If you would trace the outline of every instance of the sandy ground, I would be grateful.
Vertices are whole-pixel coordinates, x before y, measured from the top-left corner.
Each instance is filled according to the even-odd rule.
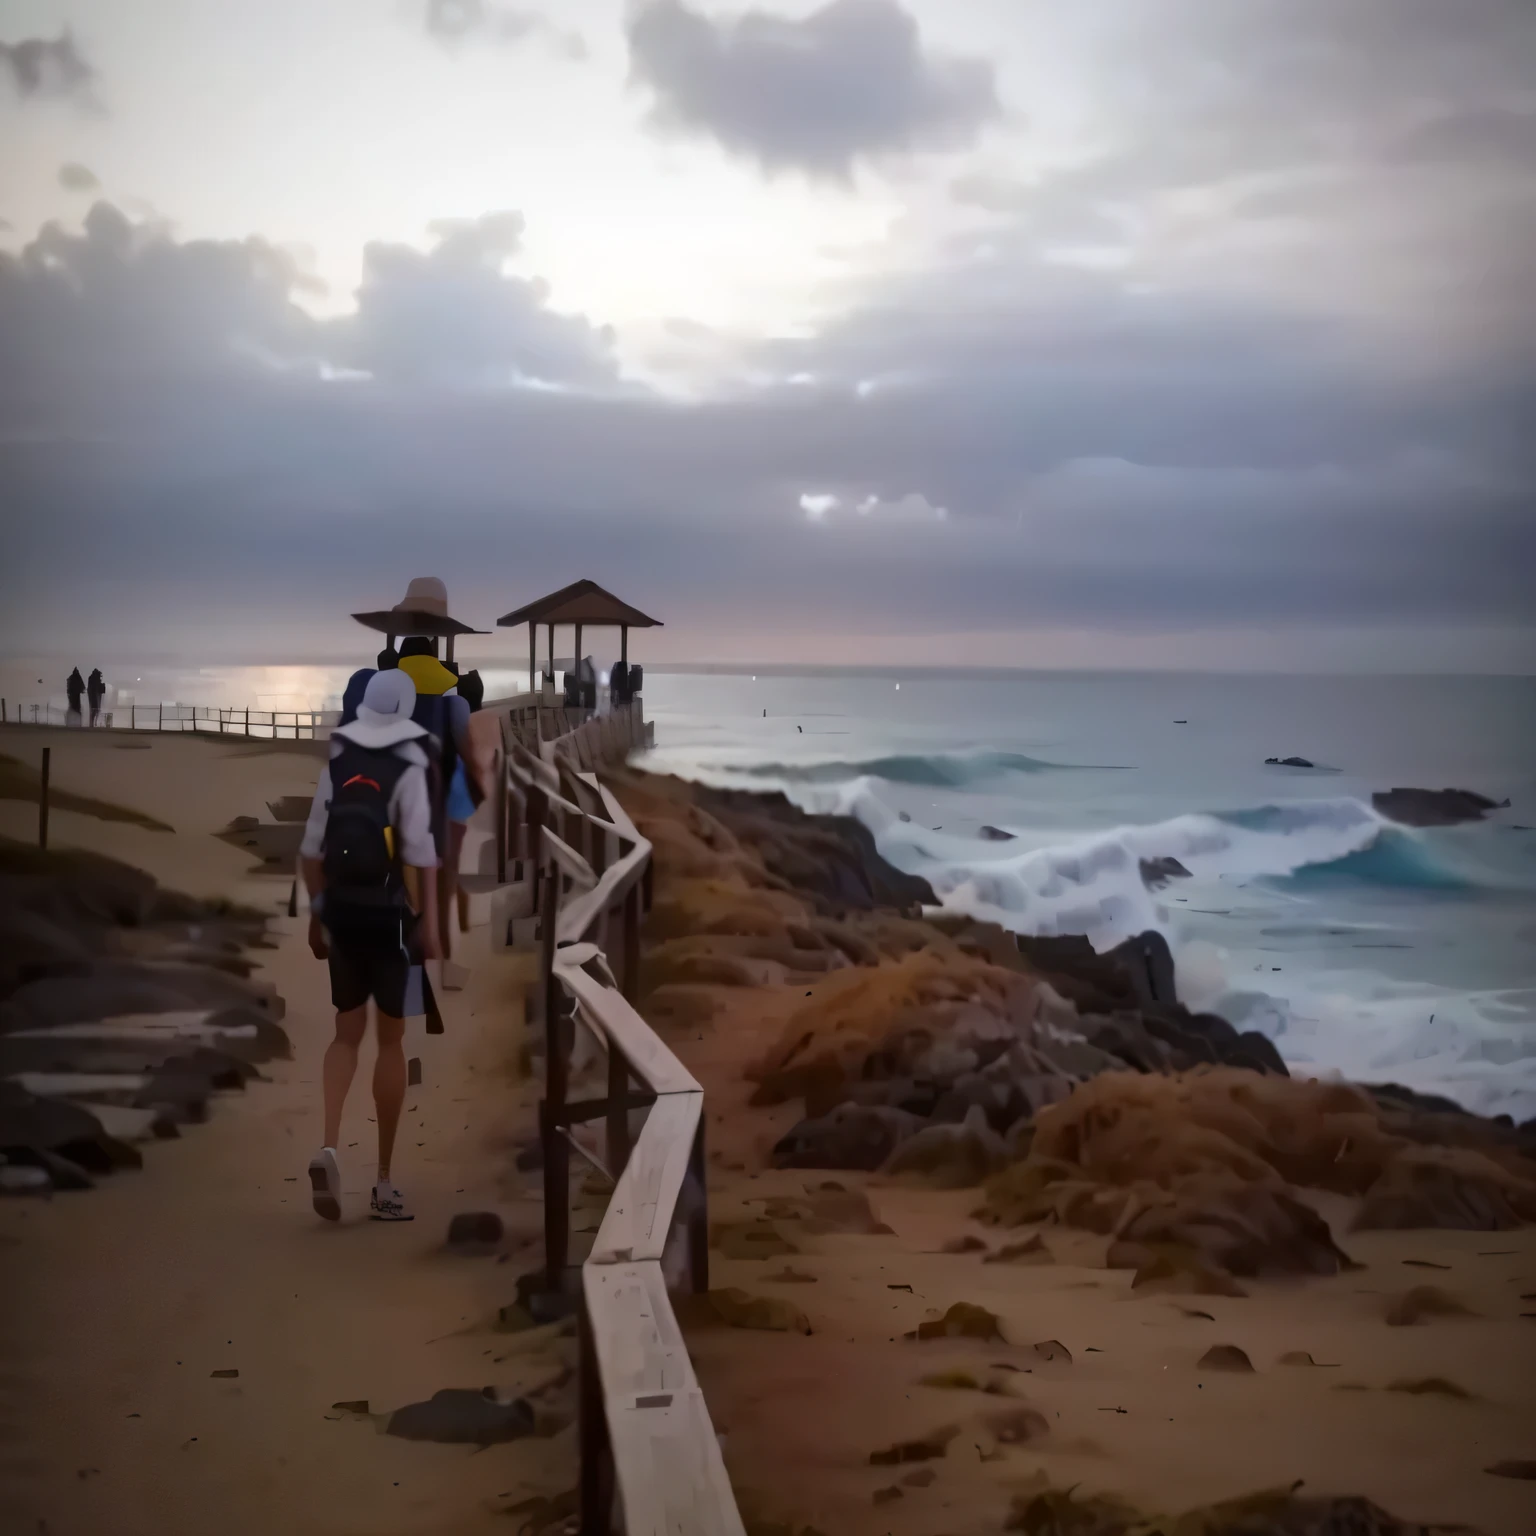
[[[522,1027],[518,963],[488,954],[483,921],[464,945],[471,986],[442,998],[448,1033],[425,1042],[425,1086],[410,1092],[394,1170],[418,1214],[409,1227],[365,1220],[374,1150],[367,1047],[349,1105],[343,1152],[348,1211],[340,1227],[319,1222],[310,1209],[303,1169],[320,1133],[319,1068],[331,1021],[325,969],[308,954],[301,920],[278,919],[264,971],[286,999],[295,1059],[266,1068],[270,1080],[220,1099],[208,1123],[146,1148],[143,1172],[112,1176],[89,1194],[0,1204],[0,1530],[50,1536],[267,1536],[274,1530],[329,1536],[513,1531],[517,1524],[498,1509],[574,1485],[573,1433],[485,1449],[405,1442],[379,1433],[369,1420],[332,1414],[336,1401],[367,1399],[375,1411],[392,1409],[448,1386],[524,1390],[557,1373],[559,1345],[490,1331],[498,1307],[514,1299],[514,1277],[537,1261],[540,1215],[536,1183],[513,1173],[509,1143],[534,1097],[512,1068]],[[127,858],[184,890],[231,895],[271,911],[286,906],[287,880],[248,877],[249,857],[207,835],[281,793],[309,793],[321,760],[310,752],[162,737],[146,751],[122,751],[118,740],[53,732],[55,782],[144,810],[177,828],[169,835],[59,813],[50,838]],[[442,1242],[452,1213],[496,1209],[508,1223],[507,1261],[447,1255]],[[16,837],[35,829],[35,807],[0,802],[0,829]],[[40,732],[0,733],[0,750],[23,756]]]
[[[801,990],[718,990],[721,1013],[672,1042],[709,1091],[713,1221],[760,1215],[762,1200],[803,1194],[829,1179],[866,1192],[891,1235],[808,1235],[792,1221],[777,1224],[799,1253],[758,1262],[712,1256],[712,1283],[789,1301],[810,1319],[813,1335],[695,1330],[691,1346],[743,1505],[838,1536],[968,1536],[1000,1531],[1011,1493],[1044,1476],[1053,1487],[1118,1493],[1145,1512],[1168,1513],[1305,1479],[1308,1494],[1364,1494],[1405,1519],[1467,1523],[1489,1536],[1529,1536],[1536,1528],[1536,1483],[1486,1475],[1496,1460],[1536,1458],[1536,1317],[1536,1249],[1536,1229],[1510,1233],[1412,1232],[1346,1235],[1342,1244],[1364,1269],[1300,1283],[1244,1282],[1247,1298],[1142,1295],[1131,1291],[1131,1273],[1103,1268],[1107,1239],[1054,1227],[993,1230],[968,1219],[979,1193],[920,1191],[859,1174],[764,1170],[773,1140],[797,1118],[798,1106],[751,1110],[739,1067],[774,1037]],[[1007,1345],[901,1337],[957,1302],[979,1303],[1000,1317]],[[920,1464],[937,1474],[928,1487],[901,1486],[912,1467],[870,1466],[870,1453],[950,1425],[962,1430],[943,1457]],[[1388,1301],[1424,1283],[1444,1288],[1478,1315],[1396,1328],[1384,1322]],[[934,1251],[969,1232],[995,1248],[1040,1232],[1054,1263],[1020,1267]],[[987,1418],[1023,1405],[1038,1409],[1050,1423],[1043,1441],[997,1450]],[[1010,1397],[919,1385],[919,1377],[958,1368],[1000,1384]],[[1214,1344],[1237,1344],[1254,1364],[1252,1375],[1201,1370],[1196,1363]],[[1439,1377],[1466,1391],[1468,1399],[1390,1390],[1391,1383]],[[1320,1198],[1319,1207],[1346,1234],[1349,1202]],[[1033,1346],[1054,1339],[1072,1359],[1045,1361]],[[1317,1367],[1279,1364],[1293,1350],[1309,1352]],[[788,1267],[815,1282],[773,1282]],[[875,1493],[895,1485],[902,1496],[875,1504]]]
[[[1248,1283],[1248,1298],[1133,1296],[1128,1273],[1103,1268],[1104,1238],[1043,1228],[1054,1263],[1021,1268],[933,1251],[964,1232],[1002,1241],[967,1218],[978,1196],[897,1188],[863,1176],[764,1171],[768,1150],[797,1110],[750,1110],[740,1068],[776,1034],[797,996],[786,989],[710,989],[722,1006],[712,1024],[670,1038],[708,1090],[712,1218],[726,1221],[829,1178],[866,1190],[891,1234],[811,1236],[785,1222],[798,1254],[759,1263],[713,1257],[713,1283],[789,1300],[811,1319],[813,1336],[698,1328],[689,1339],[743,1504],[841,1536],[969,1536],[1000,1531],[1010,1492],[1035,1480],[1121,1494],[1145,1510],[1166,1512],[1304,1479],[1307,1492],[1365,1494],[1406,1519],[1465,1522],[1490,1536],[1536,1532],[1536,1484],[1486,1475],[1495,1460],[1536,1458],[1536,1318],[1536,1233],[1369,1233],[1343,1240],[1363,1270],[1299,1284]],[[337,1230],[314,1220],[300,1178],[318,1128],[318,1064],[330,1027],[323,969],[308,957],[298,923],[280,918],[267,972],[287,998],[295,1055],[178,1142],[149,1147],[144,1174],[114,1177],[91,1195],[0,1207],[4,1350],[0,1379],[0,1473],[18,1517],[1,1529],[58,1536],[307,1533],[505,1532],[517,1526],[495,1509],[574,1482],[571,1435],[473,1452],[388,1439],[363,1420],[327,1417],[338,1399],[393,1407],[447,1386],[531,1386],[555,1367],[549,1351],[521,1352],[485,1325],[538,1254],[537,1186],[509,1172],[511,1136],[526,1130],[533,1093],[509,1068],[521,1027],[513,964],[486,955],[483,926],[467,944],[471,989],[444,997],[450,1033],[428,1044],[427,1086],[411,1095],[397,1170],[420,1214],[411,1228],[376,1227],[358,1218],[371,1176],[367,1091],[350,1103],[349,1220]],[[320,760],[309,750],[153,738],[148,751],[50,732],[58,783],[132,805],[174,825],[174,835],[57,814],[53,838],[117,854],[188,890],[229,894],[273,910],[286,904],[286,882],[247,879],[247,857],[207,835],[276,794],[309,792]],[[440,1244],[450,1214],[465,1208],[497,1208],[528,1241],[504,1263],[447,1257]],[[960,1300],[996,1311],[1008,1343],[908,1342],[901,1334]],[[960,1430],[924,1488],[902,1481],[912,1469],[869,1466],[869,1453],[951,1424]],[[1395,1329],[1383,1320],[1389,1298],[1432,1282],[1478,1314]],[[987,1416],[1028,1404],[1047,1418],[1045,1439],[996,1451]],[[956,1367],[1005,1384],[1008,1397],[918,1385],[919,1376]],[[1212,1344],[1237,1344],[1252,1358],[1253,1374],[1211,1373],[1196,1364]],[[0,801],[0,831],[30,836],[36,809]],[[1390,1391],[1393,1382],[1442,1376],[1470,1396]],[[0,749],[23,756],[39,733],[8,731]],[[1035,1343],[1065,1344],[1072,1361],[1043,1359]],[[1309,1351],[1315,1367],[1278,1364],[1288,1351]],[[814,1282],[773,1282],[787,1264]]]

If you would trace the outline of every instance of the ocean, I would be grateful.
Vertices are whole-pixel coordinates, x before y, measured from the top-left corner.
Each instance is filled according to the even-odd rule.
[[[1181,1000],[1269,1035],[1294,1070],[1439,1092],[1481,1113],[1536,1117],[1536,678],[1308,677],[1142,674],[826,675],[656,675],[646,686],[658,744],[646,765],[726,786],[781,790],[805,809],[857,815],[892,864],[928,879],[944,904],[1031,934],[1085,934],[1101,949],[1148,928],[1164,933],[1175,954]],[[1396,786],[1469,788],[1512,805],[1475,824],[1423,831],[1389,824],[1371,808],[1371,793]],[[1140,862],[1174,858],[1190,875],[1148,890]],[[1266,766],[1266,757],[1308,759],[1313,769]],[[982,837],[984,825],[1012,835],[1005,841]]]
[[[805,809],[857,815],[892,864],[927,878],[944,904],[1031,934],[1085,933],[1099,949],[1153,927],[1171,942],[1182,1001],[1270,1035],[1295,1072],[1400,1083],[1444,1095],[1484,1114],[1536,1115],[1536,678],[1272,676],[1201,674],[684,673],[647,669],[645,699],[658,744],[643,765],[724,786],[782,791]],[[335,707],[349,667],[225,667],[200,670],[109,668],[118,698],[291,710]],[[1475,825],[1419,830],[1392,825],[1372,810],[1371,793],[1396,786],[1466,788],[1512,804]],[[62,700],[62,677],[43,690],[9,664],[0,673],[12,701]],[[523,688],[527,672],[482,666],[489,698]],[[1149,890],[1141,862],[1176,859],[1189,875]],[[1266,757],[1305,757],[1312,769],[1266,766]]]

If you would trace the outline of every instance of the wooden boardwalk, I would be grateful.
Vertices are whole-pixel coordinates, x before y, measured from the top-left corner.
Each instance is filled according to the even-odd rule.
[[[492,908],[504,944],[538,943],[541,955],[540,981],[529,1014],[544,1024],[546,1088],[540,1116],[545,1185],[545,1283],[550,1293],[570,1296],[580,1315],[581,1530],[584,1536],[745,1536],[712,1423],[668,1296],[667,1275],[681,1266],[693,1291],[708,1290],[708,1232],[702,1089],[637,1011],[640,920],[649,903],[651,847],[592,770],[649,741],[638,702],[613,714],[576,719],[529,696],[505,704],[498,860],[523,899]],[[574,1281],[570,1267],[569,1182],[572,1149],[614,1180],[613,1194],[589,1255]],[[607,1088],[603,1098],[573,1102],[568,1092],[577,1030],[583,1030],[607,1057]],[[605,1127],[605,1155],[599,1158],[574,1137],[575,1126],[601,1119]],[[629,1111],[646,1106],[647,1120],[631,1149]]]

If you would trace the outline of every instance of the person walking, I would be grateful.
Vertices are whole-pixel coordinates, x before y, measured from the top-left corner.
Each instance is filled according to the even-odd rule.
[[[405,1016],[422,1010],[408,999],[417,963],[438,957],[437,850],[432,831],[423,727],[412,720],[416,691],[407,673],[390,669],[370,677],[354,721],[333,730],[330,760],[317,786],[300,851],[304,880],[311,899],[310,948],[329,964],[336,1028],[323,1065],[324,1135],[322,1147],[308,1165],[314,1209],[326,1221],[341,1217],[341,1176],[338,1156],[343,1108],[366,1031],[369,999],[374,1002],[377,1055],[372,1082],[378,1130],[378,1164],[369,1207],[373,1220],[413,1220],[392,1174],[392,1155],[408,1080],[403,1045]]]
[[[105,692],[104,679],[99,668],[92,671],[87,681],[86,690],[89,707],[89,723],[93,728],[97,725]]]
[[[453,797],[456,785],[464,798],[476,795],[479,786],[461,778],[458,771],[469,745],[470,704],[458,694],[459,679],[435,654],[435,643],[430,637],[414,636],[400,641],[398,670],[411,678],[418,694],[413,718],[426,729],[432,741],[433,765],[428,780],[432,795],[432,826],[443,874],[437,884],[439,931],[444,960],[452,960],[452,912],[457,881],[453,855],[453,811],[463,803]],[[469,815],[479,801],[471,798]],[[462,832],[456,845],[462,847]]]
[[[86,686],[77,666],[71,672],[66,684],[66,693],[68,704],[67,724],[79,725],[81,718],[82,697]]]

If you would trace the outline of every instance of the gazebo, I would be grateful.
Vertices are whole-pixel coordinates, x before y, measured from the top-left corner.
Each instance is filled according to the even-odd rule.
[[[619,599],[591,580],[580,580],[497,619],[497,627],[516,627],[526,623],[529,629],[530,686],[537,692],[537,626],[547,625],[549,672],[554,673],[554,632],[556,625],[568,624],[574,626],[574,654],[576,670],[579,676],[582,660],[582,629],[589,626],[619,627],[621,640],[621,665],[628,666],[628,632],[630,628],[662,627],[660,622]]]

